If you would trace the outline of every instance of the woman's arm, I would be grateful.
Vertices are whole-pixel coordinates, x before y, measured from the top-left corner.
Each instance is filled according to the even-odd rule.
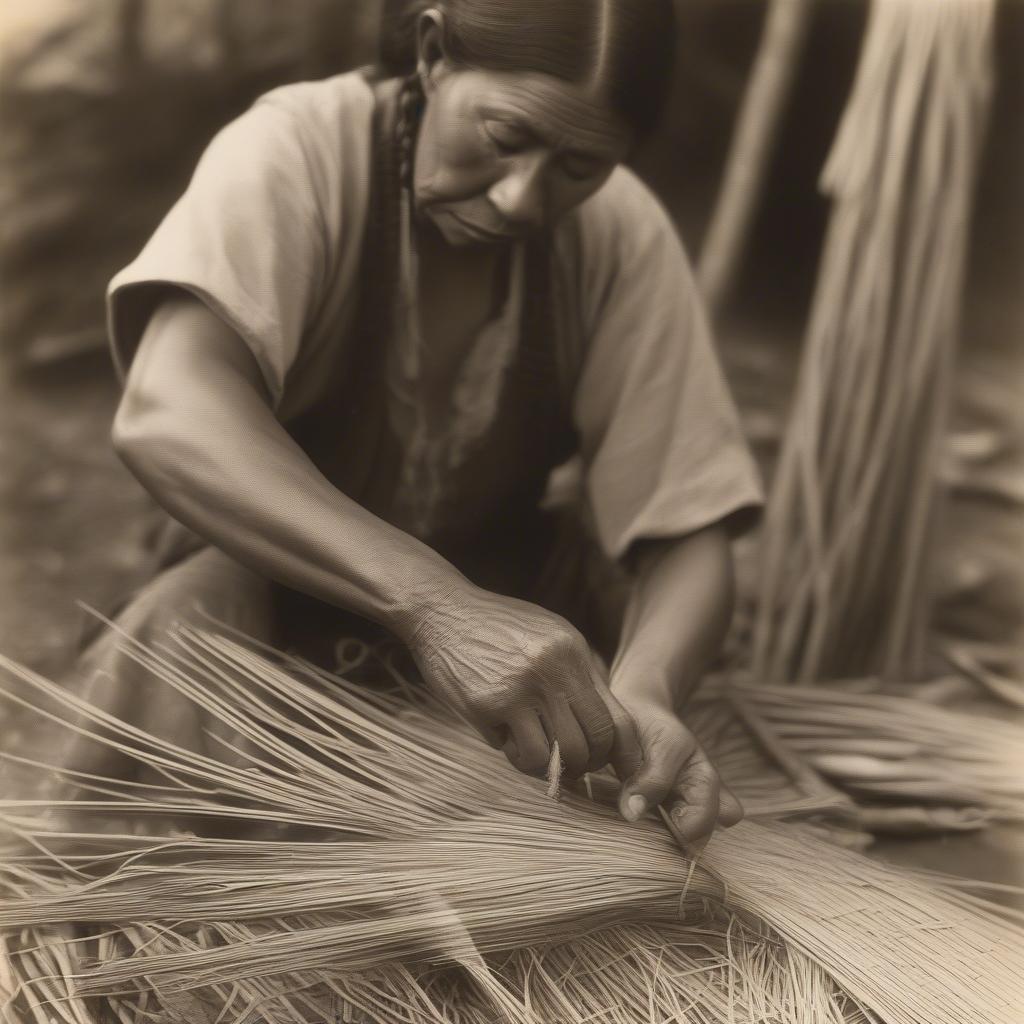
[[[624,621],[619,648],[611,672],[611,689],[626,692],[681,708],[720,649],[732,617],[734,598],[734,575],[730,542],[724,527],[713,526],[678,539],[646,542],[635,554],[636,580]]]
[[[419,609],[466,583],[457,571],[427,546],[374,516],[333,487],[275,419],[256,360],[239,337],[197,299],[183,295],[166,299],[152,316],[130,369],[112,433],[115,449],[137,478],[172,515],[239,561],[276,580],[335,605],[349,608],[404,635]]]
[[[620,646],[610,674],[610,690],[635,720],[641,751],[632,764],[618,768],[626,778],[622,792],[623,813],[634,818],[664,801],[680,831],[689,839],[708,834],[717,821],[724,825],[737,822],[743,813],[734,796],[722,787],[715,769],[681,718],[681,709],[720,648],[731,619],[734,593],[733,568],[729,537],[722,526],[713,526],[676,540],[648,542],[636,555],[636,585],[626,614]]]
[[[425,544],[376,517],[333,487],[274,417],[257,363],[243,340],[193,296],[177,295],[164,301],[152,317],[133,360],[113,429],[114,446],[134,474],[171,514],[254,571],[382,623],[409,645],[429,686],[470,721],[521,770],[540,773],[548,766],[549,742],[557,739],[571,775],[606,764],[613,740],[613,727],[585,641],[565,620],[536,606],[482,591]]]

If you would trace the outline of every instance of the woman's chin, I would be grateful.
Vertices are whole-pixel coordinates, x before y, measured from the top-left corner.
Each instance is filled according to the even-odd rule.
[[[450,228],[446,226],[438,229],[446,242],[453,247],[462,249],[467,248],[477,248],[495,244],[494,242],[466,231],[457,226]]]
[[[507,245],[514,240],[511,235],[490,230],[461,217],[450,210],[429,211],[429,218],[437,230],[447,243],[454,247],[463,248]]]

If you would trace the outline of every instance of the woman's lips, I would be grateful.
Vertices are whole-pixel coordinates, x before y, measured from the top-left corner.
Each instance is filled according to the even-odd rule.
[[[512,232],[497,232],[480,226],[470,221],[463,218],[451,211],[448,211],[450,216],[468,233],[481,240],[494,242],[509,241],[516,237]]]

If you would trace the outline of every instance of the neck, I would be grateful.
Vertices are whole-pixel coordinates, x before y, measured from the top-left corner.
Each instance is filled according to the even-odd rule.
[[[447,294],[458,305],[457,295],[487,296],[485,303],[490,316],[494,314],[506,300],[511,245],[477,246],[458,247],[450,244],[428,217],[415,221],[414,232],[418,258],[418,284],[421,294],[426,291],[436,294]]]

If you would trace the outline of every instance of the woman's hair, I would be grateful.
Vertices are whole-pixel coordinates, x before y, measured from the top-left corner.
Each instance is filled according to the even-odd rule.
[[[612,109],[625,119],[639,141],[651,132],[661,111],[671,78],[675,40],[675,20],[672,0],[383,0],[379,63],[384,74],[404,76],[414,71],[417,60],[417,23],[422,12],[434,7],[444,14],[442,45],[447,58],[456,67],[545,73],[573,83],[591,81],[604,93]]]

